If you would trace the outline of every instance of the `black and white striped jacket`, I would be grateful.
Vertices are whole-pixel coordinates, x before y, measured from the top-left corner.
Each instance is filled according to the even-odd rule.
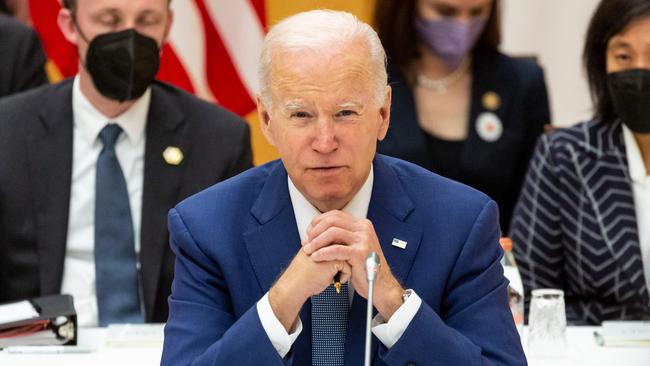
[[[513,215],[510,232],[514,244],[514,252],[529,299],[531,288],[559,288],[564,290],[568,322],[576,324],[596,324],[609,319],[650,319],[650,300],[644,276],[633,197],[622,131],[620,122],[605,122],[596,120],[579,124],[571,128],[556,130],[540,138],[529,166],[525,182]]]

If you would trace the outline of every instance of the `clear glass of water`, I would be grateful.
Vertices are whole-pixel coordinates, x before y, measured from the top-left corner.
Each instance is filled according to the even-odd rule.
[[[566,320],[564,296],[564,291],[557,289],[537,289],[532,291],[531,297],[529,317],[528,339],[527,340],[528,352],[531,356],[542,357],[563,357],[566,353],[567,342],[566,337]]]

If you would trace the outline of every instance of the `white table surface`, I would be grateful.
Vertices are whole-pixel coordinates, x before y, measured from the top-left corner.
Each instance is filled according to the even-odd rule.
[[[9,354],[4,351],[0,351],[0,365],[5,366],[83,366],[94,365],[101,366],[120,366],[135,365],[140,366],[159,365],[161,354],[161,347],[119,348],[103,347],[106,336],[106,329],[79,329],[79,346],[97,348],[96,352],[85,354],[39,355],[29,354]],[[529,365],[534,366],[602,366],[650,366],[650,347],[626,348],[600,347],[594,342],[593,331],[599,327],[567,327],[568,350],[564,358],[529,358]],[[524,331],[523,342],[526,347],[526,331]]]
[[[562,358],[550,358],[528,357],[529,365],[534,366],[584,366],[650,366],[650,347],[600,347],[595,341],[593,334],[594,331],[600,329],[600,327],[592,327],[583,326],[579,327],[567,327],[567,341],[568,345],[566,353]],[[526,337],[527,329],[525,329],[522,341],[526,350]]]
[[[104,347],[107,333],[107,328],[80,328],[78,332],[78,345],[98,350],[90,353],[70,354],[10,354],[5,351],[0,351],[0,366],[97,366],[127,366],[134,365],[141,366],[159,366],[162,352],[162,344],[154,347]]]

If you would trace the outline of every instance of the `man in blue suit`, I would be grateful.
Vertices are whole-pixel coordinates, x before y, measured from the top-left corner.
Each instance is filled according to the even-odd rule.
[[[526,364],[525,357],[508,307],[505,281],[500,263],[498,214],[496,204],[482,193],[399,160],[375,154],[377,141],[385,137],[389,125],[391,90],[387,83],[384,51],[374,31],[349,13],[315,10],[293,16],[274,26],[265,38],[260,63],[261,93],[257,101],[263,134],[278,149],[282,159],[248,171],[185,200],[169,213],[171,244],[177,258],[162,360],[162,365],[362,365],[367,287],[364,260],[371,250],[379,254],[381,265],[375,284],[372,361],[376,365],[421,365]],[[340,293],[331,284],[335,275],[343,284]]]

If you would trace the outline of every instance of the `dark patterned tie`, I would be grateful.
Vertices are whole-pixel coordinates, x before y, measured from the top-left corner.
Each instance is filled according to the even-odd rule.
[[[345,342],[348,322],[349,304],[349,292],[348,283],[342,285],[340,293],[336,293],[334,286],[329,286],[321,293],[311,297],[312,311],[312,365],[317,366],[343,366],[344,362]]]
[[[124,176],[115,152],[115,143],[122,130],[118,125],[108,124],[101,132],[99,136],[103,145],[97,161],[96,171],[95,230],[95,246],[94,250],[99,324],[103,326],[113,323],[143,323],[143,318],[139,298],[138,273],[134,246],[134,237],[128,192]]]

